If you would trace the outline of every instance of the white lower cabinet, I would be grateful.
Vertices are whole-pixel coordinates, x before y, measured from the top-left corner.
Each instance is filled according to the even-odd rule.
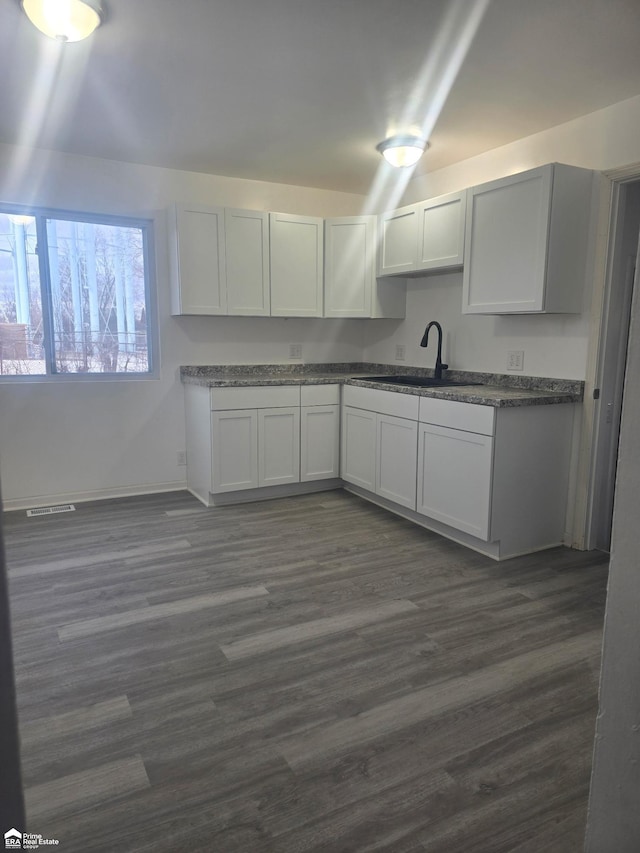
[[[375,412],[344,406],[343,413],[341,463],[341,476],[346,481],[374,492],[376,487],[376,452],[377,430],[377,416]]]
[[[422,525],[499,560],[558,545],[564,540],[575,405],[568,404],[495,407],[355,386],[344,385],[341,409],[338,384],[319,385],[210,388],[186,384],[187,487],[208,506],[340,486],[339,476],[355,492]]]
[[[348,386],[344,387],[343,401],[341,460],[342,479],[356,492],[424,526],[499,560],[564,543],[574,409],[570,404],[515,407],[497,407]]]
[[[428,520],[429,526],[447,535],[462,534],[460,541],[500,559],[562,544],[564,540],[574,408],[571,404],[498,408],[422,397],[420,402],[418,456],[417,512]]]
[[[267,409],[258,410],[258,487],[300,482],[300,406],[296,407]]]
[[[339,385],[330,384],[313,386],[209,387],[185,384],[187,456],[187,483],[189,490],[207,505],[216,504],[216,497],[230,503],[233,493],[272,487],[298,487],[298,491],[313,490],[312,485],[304,488],[300,484],[339,478]],[[234,500],[247,499],[240,494]],[[333,486],[328,481],[324,488]]]
[[[376,464],[376,491],[379,495],[408,508],[416,509],[416,460],[417,422],[406,419],[378,413],[377,420]]]
[[[418,473],[417,508],[418,512],[485,541],[489,541],[490,525],[493,438],[485,435],[420,423],[418,435]]]
[[[339,477],[339,444],[340,410],[339,404],[311,406],[302,406],[301,411],[300,434],[300,482],[306,482]]]
[[[256,410],[226,410],[211,412],[212,467],[212,483],[209,490],[213,493],[232,491],[259,487],[258,466],[258,419]],[[193,454],[193,450],[188,448],[188,457]]]
[[[345,386],[342,425],[341,470],[342,479],[352,484],[409,509],[416,510],[416,496],[417,428],[418,397],[373,389]]]

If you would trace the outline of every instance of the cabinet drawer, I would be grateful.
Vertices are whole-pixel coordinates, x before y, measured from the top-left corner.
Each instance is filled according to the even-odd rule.
[[[340,386],[337,384],[328,384],[326,385],[303,385],[300,389],[301,394],[300,401],[301,406],[313,406],[336,405],[340,403]]]
[[[378,413],[418,420],[418,397],[410,394],[372,389],[355,386],[344,386],[343,405],[370,410]]]
[[[216,388],[211,388],[211,409],[215,411],[227,410],[253,409],[296,406],[300,405],[300,386],[263,386]]]
[[[455,401],[420,397],[419,416],[420,422],[487,435],[493,435],[495,430],[495,411],[494,407]]]

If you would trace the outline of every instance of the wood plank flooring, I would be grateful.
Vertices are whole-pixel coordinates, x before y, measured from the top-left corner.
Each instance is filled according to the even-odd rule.
[[[59,839],[59,850],[82,853],[202,851],[208,853],[368,853],[577,853],[582,850],[594,731],[607,569],[607,555],[558,549],[498,564],[341,491],[241,506],[205,509],[186,492],[77,505],[77,512],[27,519],[22,512],[5,515],[28,831]]]

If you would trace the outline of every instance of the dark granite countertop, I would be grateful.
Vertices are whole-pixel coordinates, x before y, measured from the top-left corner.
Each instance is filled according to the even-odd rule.
[[[186,366],[179,368],[182,383],[211,387],[232,387],[327,384],[337,383],[393,391],[398,393],[437,398],[497,407],[525,406],[580,402],[583,398],[584,383],[578,380],[568,380],[451,370],[445,371],[446,378],[459,382],[482,383],[478,385],[459,385],[452,387],[424,388],[368,381],[366,377],[393,374],[407,374],[430,377],[434,373],[430,369],[397,365],[362,363],[332,363],[300,365],[279,364]]]

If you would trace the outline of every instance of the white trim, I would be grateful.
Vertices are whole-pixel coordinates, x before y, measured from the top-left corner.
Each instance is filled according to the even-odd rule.
[[[244,503],[299,496],[338,489],[343,487],[343,481],[337,477],[330,479],[282,484],[273,486],[254,488],[210,495],[211,501],[207,506],[229,506]],[[194,492],[190,492],[197,498],[203,502],[201,497]]]
[[[640,178],[640,161],[623,167],[604,171],[602,174],[611,181],[618,183],[622,183]]]
[[[602,323],[606,293],[606,274],[609,252],[609,235],[613,184],[607,175],[600,174],[594,184],[594,211],[590,242],[592,249],[590,264],[592,292],[590,308],[589,335],[583,404],[580,424],[576,426],[575,438],[578,443],[576,475],[571,477],[570,494],[574,498],[568,502],[567,525],[571,534],[565,544],[576,549],[582,550],[588,547],[592,482],[594,431],[598,410],[597,403],[593,398],[593,390],[597,387]]]
[[[153,484],[117,487],[80,492],[52,494],[18,498],[3,501],[2,507],[3,511],[12,511],[29,509],[57,504],[78,503],[135,496],[139,496],[176,491],[187,491],[186,480]]]
[[[589,550],[594,547],[594,497],[600,402],[593,399],[593,392],[601,381],[608,306],[612,282],[612,265],[618,226],[618,206],[620,185],[635,180],[640,180],[640,161],[623,167],[602,173],[601,190],[596,229],[593,269],[594,288],[592,301],[588,352],[579,458],[576,481],[574,516],[572,541],[565,543],[577,549]]]

